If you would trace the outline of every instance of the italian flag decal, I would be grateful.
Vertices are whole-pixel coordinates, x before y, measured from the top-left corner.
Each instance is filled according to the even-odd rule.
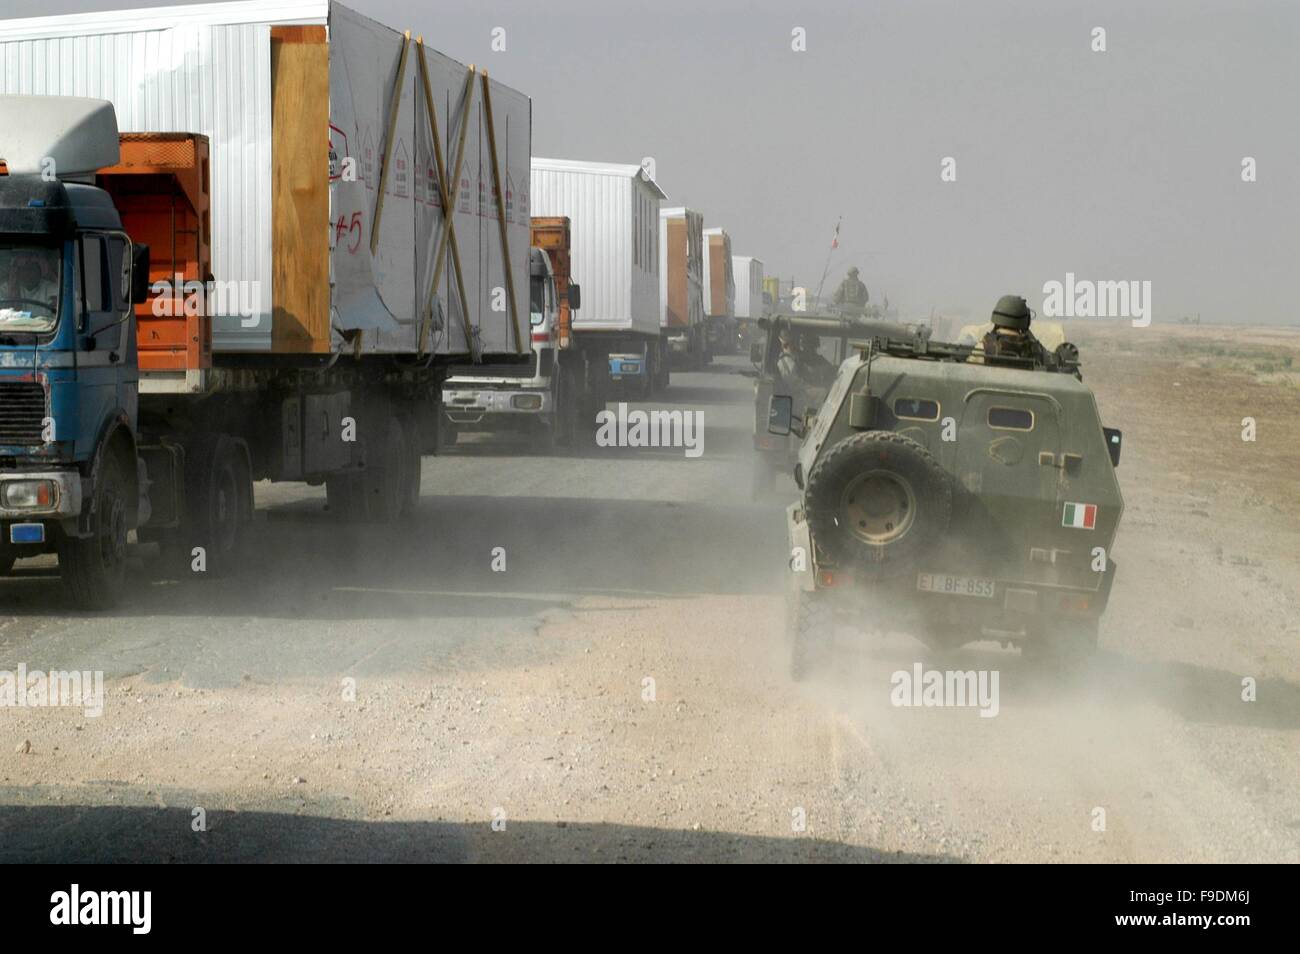
[[[1068,503],[1064,505],[1062,525],[1065,527],[1091,530],[1095,528],[1097,509],[1096,505],[1080,503]]]

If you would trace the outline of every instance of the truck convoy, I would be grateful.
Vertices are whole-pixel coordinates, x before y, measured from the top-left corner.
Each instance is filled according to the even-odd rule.
[[[735,317],[735,304],[736,294],[730,238],[722,228],[704,229],[705,253],[703,267],[704,299],[707,340],[711,355],[733,355],[737,348],[737,333]]]
[[[675,365],[694,370],[706,367],[711,358],[705,333],[703,294],[703,214],[694,210],[679,207],[660,210],[659,274],[661,305],[661,334],[666,336],[669,355]]]
[[[55,551],[73,601],[86,609],[110,606],[121,596],[128,533],[156,540],[190,569],[215,573],[236,563],[251,518],[253,480],[324,482],[331,510],[345,519],[395,520],[410,510],[419,492],[420,454],[435,437],[440,382],[450,364],[528,361],[529,211],[530,102],[527,97],[331,0],[286,0],[273,6],[244,2],[8,21],[1,29],[0,160],[0,570],[25,556]],[[160,48],[173,67],[157,71]]]

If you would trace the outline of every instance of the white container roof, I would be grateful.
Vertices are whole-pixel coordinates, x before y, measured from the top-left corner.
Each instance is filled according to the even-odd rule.
[[[263,23],[286,24],[327,24],[331,0],[238,0],[231,2],[101,11],[0,21],[0,40],[50,39],[59,37],[118,32],[127,33],[145,29],[158,30],[182,26],[229,25]]]
[[[612,176],[626,178],[639,178],[655,190],[661,199],[667,199],[666,195],[653,179],[648,176],[640,165],[533,157],[530,164],[534,171],[565,172]]]

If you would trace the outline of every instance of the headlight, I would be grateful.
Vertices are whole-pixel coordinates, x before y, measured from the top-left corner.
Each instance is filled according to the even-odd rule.
[[[49,480],[15,480],[3,483],[1,492],[4,507],[13,510],[47,509],[57,504],[58,494],[54,482]]]
[[[517,394],[512,396],[511,401],[512,406],[516,409],[523,410],[537,410],[541,408],[542,404],[542,396],[539,394]]]

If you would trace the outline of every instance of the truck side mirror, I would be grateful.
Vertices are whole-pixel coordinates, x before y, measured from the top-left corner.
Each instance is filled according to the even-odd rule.
[[[580,286],[571,282],[567,289],[567,295],[569,306],[571,310],[578,310],[581,306],[581,297]]]
[[[1119,466],[1122,444],[1122,433],[1119,429],[1103,427],[1103,433],[1105,437],[1109,454],[1113,467]]]
[[[750,349],[750,359],[751,363],[757,366],[762,366],[764,355],[764,349],[762,343],[752,343]]]
[[[793,416],[793,396],[774,394],[769,398],[768,413],[768,432],[775,435],[782,436],[793,434],[803,437],[803,429]]]
[[[132,250],[131,304],[141,304],[148,300],[151,285],[149,277],[150,265],[150,250],[148,245],[140,244],[133,244]]]

